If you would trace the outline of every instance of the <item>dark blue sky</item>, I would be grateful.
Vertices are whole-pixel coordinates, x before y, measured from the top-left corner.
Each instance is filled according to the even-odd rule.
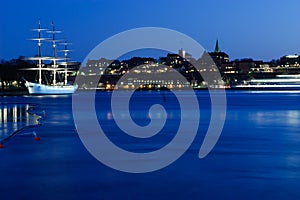
[[[27,39],[35,36],[35,32],[29,30],[36,27],[40,17],[42,25],[48,28],[53,20],[58,28],[64,31],[63,36],[73,43],[71,57],[75,60],[82,61],[91,50],[102,41],[115,34],[129,29],[148,26],[169,28],[183,33],[193,38],[209,51],[214,49],[215,39],[219,39],[220,48],[229,54],[231,59],[250,57],[267,61],[288,54],[300,54],[300,27],[299,23],[300,17],[300,0],[294,0],[277,1],[271,0],[253,0],[249,1],[233,0],[150,0],[68,0],[29,0],[25,1],[13,0],[1,1],[0,24],[0,59],[7,59],[16,58],[21,55],[30,56],[36,54],[36,45]]]

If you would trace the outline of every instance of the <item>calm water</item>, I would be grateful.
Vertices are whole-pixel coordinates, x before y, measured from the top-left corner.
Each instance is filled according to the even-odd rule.
[[[16,131],[26,126],[35,125],[39,122],[37,121],[39,117],[39,116],[31,114],[30,114],[29,110],[33,111],[35,106],[35,105],[23,103],[4,102],[0,102],[0,141],[8,136],[15,131]]]
[[[197,96],[200,103],[201,120],[197,136],[188,151],[178,160],[169,166],[159,171],[143,174],[131,174],[117,171],[109,168],[99,162],[90,155],[81,142],[75,130],[72,114],[72,100],[70,96],[46,96],[0,97],[0,102],[8,102],[28,104],[38,104],[47,114],[42,126],[36,129],[42,141],[36,142],[29,136],[17,136],[5,144],[5,148],[0,149],[0,189],[1,199],[130,199],[300,199],[300,128],[300,93],[271,93],[227,92],[227,98],[228,104],[225,125],[219,141],[211,153],[203,159],[198,159],[198,153],[208,126],[210,117],[210,101],[205,91],[197,91]],[[149,123],[146,111],[152,103],[159,103],[165,105],[168,115],[167,125],[161,133],[151,139],[134,139],[121,133],[113,121],[110,109],[110,92],[101,92],[96,95],[96,108],[99,122],[112,141],[122,148],[137,152],[149,152],[160,148],[173,139],[179,121],[180,113],[178,109],[178,102],[172,93],[165,92],[137,92],[132,99],[130,106],[131,115],[137,124],[142,125]]]

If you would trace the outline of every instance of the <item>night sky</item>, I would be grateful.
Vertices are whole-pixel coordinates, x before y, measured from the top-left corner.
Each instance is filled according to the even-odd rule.
[[[120,32],[130,29],[142,27],[160,27],[172,29],[183,33],[191,37],[201,44],[208,51],[213,51],[216,39],[218,39],[221,50],[229,54],[231,60],[239,58],[252,58],[267,61],[278,58],[287,54],[300,54],[300,27],[299,23],[300,17],[300,0],[277,1],[271,0],[253,0],[249,1],[233,0],[180,0],[129,0],[125,1],[117,0],[31,0],[24,1],[5,0],[1,2],[0,23],[0,59],[7,60],[21,56],[32,56],[36,54],[36,44],[26,39],[35,37],[35,33],[29,29],[36,28],[39,17],[43,27],[49,28],[53,19],[57,28],[63,30],[61,37],[65,37],[74,45],[70,48],[74,50],[71,55],[73,60],[82,61],[91,50],[102,41]]]

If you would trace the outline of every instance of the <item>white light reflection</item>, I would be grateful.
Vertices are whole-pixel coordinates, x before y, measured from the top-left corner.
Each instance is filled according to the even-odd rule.
[[[26,111],[30,108],[30,104],[0,104],[0,139],[7,136],[7,135],[12,133],[17,130],[18,130],[22,127],[33,125],[37,124],[37,120],[38,116],[32,115],[31,115]]]
[[[249,119],[253,121],[258,125],[274,125],[293,126],[299,126],[300,118],[300,111],[296,110],[278,110],[276,111],[259,111],[252,113],[249,114]]]

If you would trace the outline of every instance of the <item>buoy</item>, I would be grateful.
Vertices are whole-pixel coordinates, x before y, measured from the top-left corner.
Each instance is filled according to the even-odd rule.
[[[40,141],[42,139],[39,137],[34,137],[35,142],[36,141]]]
[[[1,142],[0,145],[0,149],[4,148],[4,146]]]

